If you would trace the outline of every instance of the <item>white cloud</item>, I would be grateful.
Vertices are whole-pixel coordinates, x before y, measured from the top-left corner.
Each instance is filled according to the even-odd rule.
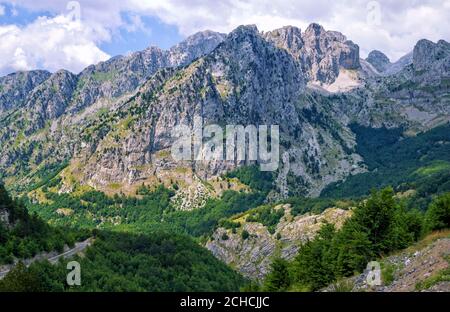
[[[0,5],[0,16],[4,15],[5,13],[5,7],[2,5]]]
[[[151,33],[151,28],[147,27],[143,21],[142,20],[141,16],[140,16],[136,14],[132,14],[129,18],[129,23],[127,23],[124,27],[128,32],[132,32],[141,31],[147,33]]]
[[[27,70],[41,68],[52,71],[56,71],[62,68],[75,72],[82,70],[87,65],[108,59],[109,55],[99,49],[96,41],[100,38],[107,39],[103,33],[97,33],[95,29],[88,27],[79,21],[74,21],[63,15],[60,15],[53,18],[41,17],[25,27],[19,27],[15,25],[0,26],[0,72],[5,74],[11,72],[19,70]]]
[[[323,25],[326,29],[340,31],[360,46],[362,56],[366,56],[372,49],[378,49],[384,52],[394,61],[410,51],[418,40],[425,38],[436,41],[440,39],[450,40],[450,0],[424,0],[420,1],[400,0],[393,1],[387,0],[372,1],[366,0],[339,1],[329,0],[280,0],[276,1],[268,0],[227,0],[220,3],[200,0],[185,1],[181,0],[156,1],[150,0],[129,0],[138,11],[154,13],[167,23],[177,25],[182,33],[186,35],[204,29],[210,29],[227,32],[242,24],[256,24],[260,30],[268,30],[285,25],[295,25],[303,29],[312,22],[317,22]]]
[[[318,22],[328,29],[342,32],[361,47],[361,55],[366,56],[372,49],[378,49],[384,52],[394,61],[410,51],[418,40],[425,38],[436,41],[440,39],[450,40],[450,0],[395,1],[383,0],[378,1],[358,0],[337,1],[331,0],[305,0],[301,1],[287,0],[270,1],[250,0],[246,1],[236,0],[223,1],[219,3],[199,0],[194,1],[170,0],[164,2],[148,0],[128,0],[142,12],[152,12],[168,23],[177,25],[182,33],[186,35],[206,28],[226,32],[230,31],[240,24],[256,24],[260,30],[268,30],[285,25],[295,25],[304,29],[312,22]],[[380,21],[378,25],[369,21],[374,18]]]

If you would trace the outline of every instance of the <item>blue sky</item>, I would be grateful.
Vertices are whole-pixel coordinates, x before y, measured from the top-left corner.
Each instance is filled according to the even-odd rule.
[[[102,50],[112,56],[120,55],[124,55],[132,51],[137,51],[142,50],[149,46],[154,45],[166,50],[184,39],[184,37],[179,32],[177,26],[163,23],[157,16],[144,16],[140,18],[146,27],[143,29],[127,30],[126,26],[114,30],[112,40],[102,42],[98,45]],[[32,10],[22,6],[0,1],[0,4],[3,8],[3,14],[0,15],[0,25],[4,25],[13,24],[23,26],[31,23],[41,16],[54,17],[59,14],[45,9]],[[122,12],[121,17],[125,23],[132,23],[132,17],[126,12]]]
[[[63,68],[76,73],[91,64],[106,60],[113,56],[140,50],[152,45],[167,49],[195,32],[208,29],[226,33],[243,24],[256,24],[260,31],[266,31],[292,24],[304,30],[311,22],[321,23],[326,29],[340,31],[360,46],[361,56],[365,57],[372,49],[379,49],[394,61],[412,50],[417,41],[424,38],[434,41],[441,39],[450,41],[450,0],[381,0],[377,1],[359,0],[223,0],[219,1],[201,0],[80,0],[76,1],[54,0],[0,0],[0,75],[20,70],[43,69],[54,71]]]
[[[146,28],[142,29],[138,29],[134,31],[130,31],[124,28],[119,29],[111,42],[104,42],[100,44],[101,49],[111,55],[123,55],[133,51],[137,51],[142,50],[152,45],[157,46],[163,49],[167,49],[183,40],[184,38],[179,32],[176,26],[163,23],[159,18],[152,16],[146,16],[141,18]],[[122,18],[129,21],[129,17],[126,13],[122,14]]]

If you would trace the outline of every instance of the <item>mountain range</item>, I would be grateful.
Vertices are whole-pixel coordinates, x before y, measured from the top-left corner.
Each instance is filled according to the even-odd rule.
[[[359,57],[359,47],[339,32],[327,31],[319,24],[312,24],[304,31],[290,26],[268,32],[259,32],[255,26],[242,26],[227,35],[208,31],[197,33],[167,51],[154,47],[126,56],[115,57],[105,62],[90,66],[77,75],[64,70],[53,73],[40,70],[14,73],[0,79],[0,141],[2,146],[0,172],[7,185],[25,187],[38,184],[44,179],[42,172],[57,171],[62,178],[61,192],[70,192],[75,182],[109,193],[133,193],[138,185],[171,180],[186,186],[178,191],[185,197],[199,189],[211,194],[202,184],[242,164],[226,162],[219,163],[196,161],[181,164],[173,161],[168,152],[173,141],[169,133],[176,124],[192,125],[194,116],[202,116],[204,124],[279,124],[281,133],[281,151],[289,153],[289,162],[281,165],[272,197],[278,198],[293,193],[317,197],[323,188],[329,184],[366,170],[364,161],[355,149],[355,135],[348,126],[353,123],[369,127],[402,128],[411,135],[449,121],[450,44],[442,40],[437,43],[424,40],[418,42],[411,53],[393,64],[379,51],[372,51],[365,61]],[[68,163],[63,171],[61,163]],[[195,207],[195,201],[186,208]]]
[[[194,267],[199,260],[210,273],[204,282],[210,290],[233,290],[245,282],[229,266],[250,279],[263,279],[268,275],[274,257],[292,260],[301,249],[300,245],[311,240],[328,224],[348,230],[347,224],[355,209],[364,203],[370,189],[393,185],[397,198],[405,198],[406,206],[426,210],[434,195],[450,191],[449,177],[450,159],[450,43],[442,40],[435,43],[425,39],[418,41],[411,51],[394,63],[379,50],[371,51],[366,59],[361,59],[358,45],[339,32],[326,30],[321,25],[313,23],[304,30],[290,26],[263,33],[254,25],[240,26],[228,34],[206,31],[195,34],[168,50],[154,47],[89,66],[77,74],[62,70],[53,73],[43,70],[16,72],[0,78],[0,180],[13,195],[24,199],[27,207],[53,225],[94,229],[105,229],[134,233],[124,238],[140,260],[141,250],[135,240],[143,239],[158,250],[158,257],[164,258],[165,245],[159,246],[157,238],[139,238],[142,233],[157,233],[170,245],[175,244],[174,254],[182,253],[183,246],[196,246],[186,260]],[[170,153],[175,140],[171,132],[180,124],[194,129],[196,117],[201,117],[203,125],[279,125],[281,162],[275,172],[259,172],[254,160],[231,161],[175,160]],[[189,280],[190,272],[185,274],[180,285],[162,278],[158,290],[203,289]],[[109,257],[98,259],[93,251],[86,263],[95,271],[98,260],[106,271],[117,266]],[[118,250],[126,254],[127,248],[116,242],[94,245],[100,250]],[[0,210],[0,227],[3,220],[8,233],[13,226],[9,210]],[[222,287],[213,278],[216,267],[233,282]],[[102,233],[100,242],[105,241],[118,234]],[[74,240],[70,237],[58,240],[58,246]],[[139,290],[150,288],[146,282],[139,285]],[[212,258],[205,248],[229,267]],[[161,229],[182,235],[172,237]],[[91,288],[97,289],[93,275]],[[407,215],[412,225],[415,218]]]

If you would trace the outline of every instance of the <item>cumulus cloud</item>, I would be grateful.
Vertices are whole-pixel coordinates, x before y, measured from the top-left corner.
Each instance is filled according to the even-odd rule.
[[[40,17],[32,23],[24,27],[13,25],[0,26],[0,72],[7,73],[20,70],[27,70],[41,68],[52,71],[56,71],[62,68],[75,72],[79,71],[88,65],[94,63],[108,59],[109,55],[102,51],[97,46],[96,41],[105,34],[99,34],[93,29],[84,25],[81,21],[74,20],[64,15],[59,15],[53,18]]]
[[[5,7],[2,5],[0,5],[0,16],[4,15],[5,13]]]
[[[350,39],[361,46],[361,51],[363,56],[367,55],[373,49],[383,50],[394,61],[410,51],[418,40],[425,38],[435,41],[441,39],[450,40],[450,0],[444,0],[398,0],[394,1],[388,0],[383,1],[353,0],[338,1],[330,0],[280,0],[276,1],[268,0],[226,0],[219,3],[203,0],[194,0],[190,1],[180,0],[155,1],[149,0],[129,0],[133,7],[138,8],[142,12],[152,12],[168,23],[177,25],[182,33],[186,35],[206,28],[221,31],[227,32],[241,24],[256,24],[260,30],[269,30],[286,25],[295,25],[303,29],[312,22],[318,22],[328,29],[342,32]]]

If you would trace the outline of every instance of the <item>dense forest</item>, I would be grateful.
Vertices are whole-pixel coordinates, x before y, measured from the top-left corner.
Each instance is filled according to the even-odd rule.
[[[357,153],[361,155],[367,165],[368,172],[354,175],[349,177],[344,181],[331,184],[323,190],[321,197],[336,198],[356,198],[369,195],[372,188],[380,189],[390,185],[397,190],[417,189],[418,193],[416,198],[421,198],[421,208],[425,209],[431,200],[430,194],[450,192],[450,123],[412,137],[402,137],[402,129],[368,128],[356,125],[350,126],[357,137]],[[429,189],[430,184],[435,189]]]
[[[0,264],[9,264],[13,262],[15,258],[30,258],[41,252],[58,251],[63,251],[64,245],[73,246],[75,240],[79,239],[84,235],[81,233],[77,233],[68,229],[50,227],[50,226],[35,214],[30,215],[24,205],[12,200],[2,184],[0,184],[0,214],[2,217],[0,220]]]
[[[189,234],[194,237],[205,237],[213,231],[221,220],[237,213],[245,211],[258,206],[264,202],[265,195],[261,190],[248,193],[229,190],[224,192],[220,198],[208,200],[204,208],[191,211],[183,211],[175,210],[171,204],[170,199],[174,195],[174,191],[159,185],[155,190],[141,190],[139,198],[132,196],[124,196],[116,195],[110,198],[103,193],[94,190],[79,194],[59,194],[47,191],[44,187],[43,192],[47,199],[47,203],[38,203],[28,200],[27,207],[32,211],[37,213],[42,217],[56,225],[88,229],[99,227],[105,229],[113,229],[126,232],[145,233],[150,229],[163,227],[177,233]],[[58,214],[62,207],[71,207],[66,209],[67,215]]]
[[[154,231],[148,235],[138,235],[105,231],[98,231],[93,247],[89,248],[84,257],[77,257],[73,259],[79,262],[82,272],[82,281],[80,287],[72,288],[66,284],[66,276],[68,272],[65,265],[67,261],[62,261],[55,266],[47,262],[35,262],[29,268],[19,265],[4,279],[0,281],[0,290],[18,291],[162,291],[237,291],[246,282],[240,275],[215,258],[205,249],[200,246],[187,236],[179,235],[164,231]]]
[[[3,263],[12,262],[14,258],[28,258],[40,251],[62,251],[64,244],[73,245],[76,240],[85,239],[89,234],[95,237],[94,245],[88,248],[84,257],[76,257],[75,260],[79,261],[83,271],[83,284],[77,291],[237,291],[246,282],[242,277],[217,259],[186,235],[175,233],[160,226],[152,227],[150,222],[145,234],[125,233],[121,231],[96,230],[90,231],[75,229],[67,226],[63,229],[50,226],[34,214],[30,216],[24,206],[11,199],[4,188],[0,185],[0,211],[8,211],[9,222],[0,222],[0,253]],[[46,261],[33,263],[28,269],[20,262],[0,283],[0,291],[71,291],[70,287],[66,284],[67,271],[65,265],[67,261],[60,260],[60,264],[52,265]],[[119,202],[127,207],[138,209],[138,205],[128,206],[130,198],[120,198],[110,199],[103,194],[94,192],[83,195],[83,200],[99,204],[96,208],[103,209]],[[161,188],[150,194],[139,202],[143,210],[146,205],[154,208],[163,207],[170,193],[167,189]],[[142,229],[146,224],[146,218],[157,212],[152,209],[148,215],[132,215],[129,211],[125,211],[132,222],[142,222],[138,228]],[[78,202],[73,202],[75,208]]]

